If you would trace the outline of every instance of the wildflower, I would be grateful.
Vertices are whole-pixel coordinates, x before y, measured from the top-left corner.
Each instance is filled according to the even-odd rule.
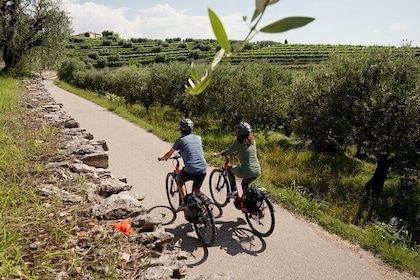
[[[119,223],[114,223],[114,229],[119,231],[123,233],[124,234],[129,235],[133,233],[133,228],[132,230],[131,225],[129,221],[127,220],[125,220]]]

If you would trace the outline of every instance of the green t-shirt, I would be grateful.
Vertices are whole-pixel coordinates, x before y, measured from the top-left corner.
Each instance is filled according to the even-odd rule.
[[[242,144],[237,141],[235,141],[230,147],[222,151],[220,155],[230,155],[235,152],[236,152],[241,165],[239,166],[235,166],[231,169],[232,173],[239,177],[244,178],[252,178],[257,177],[261,174],[261,170],[259,162],[257,155],[257,150],[256,143],[254,140],[251,145]]]

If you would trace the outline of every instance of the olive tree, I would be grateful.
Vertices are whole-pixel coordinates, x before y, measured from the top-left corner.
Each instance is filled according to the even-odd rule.
[[[6,72],[19,66],[23,58],[29,54],[50,55],[58,57],[57,53],[64,51],[63,45],[70,35],[70,21],[66,13],[60,10],[59,5],[59,1],[53,0],[9,0],[0,2],[0,47],[5,65],[3,71]],[[51,63],[50,60],[44,60]]]
[[[343,152],[349,147],[354,145],[357,149],[357,156],[363,156],[363,159],[372,159],[376,164],[376,170],[365,186],[369,194],[380,197],[383,191],[384,183],[390,170],[402,176],[413,176],[418,179],[419,170],[420,140],[420,62],[409,47],[391,48],[381,51],[373,47],[372,49],[355,57],[338,57],[313,69],[307,77],[296,80],[292,88],[295,96],[295,108],[298,118],[296,125],[297,132],[301,137],[311,140],[314,146],[318,151],[337,152]]]
[[[113,71],[112,80],[112,87],[111,92],[117,96],[122,97],[127,105],[132,105],[137,103],[141,103],[146,108],[147,112],[149,108],[154,101],[150,95],[150,92],[147,85],[149,73],[145,70],[136,66],[125,66]]]
[[[148,85],[156,100],[161,106],[168,105],[172,106],[177,109],[181,109],[185,95],[185,89],[184,82],[187,78],[189,74],[189,69],[188,65],[182,64],[177,62],[173,62],[168,64],[155,64],[148,68],[150,74],[149,76]]]

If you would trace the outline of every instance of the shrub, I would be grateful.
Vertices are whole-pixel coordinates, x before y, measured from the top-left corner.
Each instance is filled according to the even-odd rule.
[[[59,79],[66,82],[70,84],[73,84],[75,77],[75,73],[76,73],[80,71],[84,71],[86,69],[86,65],[82,61],[74,59],[67,59],[62,63],[58,70],[57,75]]]
[[[201,54],[201,51],[199,50],[192,50],[189,55],[188,57],[191,58],[195,59],[199,59]]]
[[[107,40],[103,40],[102,43],[103,46],[111,46],[113,42],[112,40],[106,39]]]
[[[120,60],[121,58],[120,54],[116,53],[116,54],[111,55],[107,57],[107,60],[110,62],[115,62]]]
[[[96,59],[96,63],[93,65],[97,68],[103,68],[107,65],[108,61],[107,58],[103,57],[100,57],[97,61]]]
[[[153,53],[157,53],[162,52],[163,48],[163,47],[159,45],[160,46],[156,46],[151,49],[152,54]]]
[[[155,58],[155,62],[158,63],[162,63],[166,62],[166,55],[163,53],[159,54],[157,54]]]
[[[99,54],[96,50],[95,52],[92,52],[88,53],[88,57],[92,59],[97,60],[99,58]]]

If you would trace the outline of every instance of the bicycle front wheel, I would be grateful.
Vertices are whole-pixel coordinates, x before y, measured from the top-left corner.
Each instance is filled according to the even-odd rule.
[[[175,211],[177,211],[176,210],[180,204],[181,200],[180,193],[177,187],[177,186],[173,173],[168,173],[166,177],[166,192],[169,203],[171,208]]]
[[[215,240],[216,233],[216,229],[214,217],[211,209],[209,205],[205,204],[204,204],[200,212],[199,216],[198,221],[193,224],[197,235],[199,240],[204,246],[209,247],[213,245]]]
[[[227,198],[228,190],[228,181],[226,177],[223,173],[223,169],[215,169],[211,172],[209,181],[210,193],[214,202],[217,206],[222,207],[226,206],[228,202],[228,196]]]
[[[261,205],[258,209],[258,211],[251,212],[245,213],[246,220],[253,232],[257,235],[261,237],[267,237],[273,233],[275,225],[274,208],[271,202],[268,197],[265,197],[261,203]]]

